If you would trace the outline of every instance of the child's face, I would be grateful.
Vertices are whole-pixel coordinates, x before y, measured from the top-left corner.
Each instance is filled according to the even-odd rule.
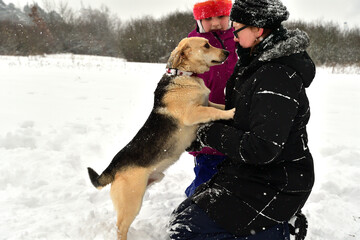
[[[217,17],[213,17],[202,19],[201,22],[203,27],[206,33],[207,32],[218,30],[227,30],[229,26],[229,16],[215,16]]]

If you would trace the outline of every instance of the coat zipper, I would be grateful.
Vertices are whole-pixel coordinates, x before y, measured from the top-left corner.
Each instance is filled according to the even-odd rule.
[[[222,40],[218,35],[216,32],[212,32],[214,36],[221,44],[223,49],[226,50],[226,49]]]

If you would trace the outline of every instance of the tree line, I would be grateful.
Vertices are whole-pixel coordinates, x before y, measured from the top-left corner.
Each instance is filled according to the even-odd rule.
[[[31,55],[65,53],[109,56],[123,58],[129,61],[162,63],[166,62],[170,53],[182,38],[186,37],[189,32],[195,28],[195,22],[191,11],[187,12],[173,12],[161,18],[155,18],[148,16],[123,22],[115,16],[110,14],[109,10],[105,7],[99,9],[83,8],[76,14],[64,4],[57,12],[52,11],[47,13],[37,6],[28,7],[28,14],[34,24],[27,25],[6,21],[0,22],[0,55]],[[290,29],[298,28],[305,31],[309,34],[311,43],[308,52],[317,65],[331,66],[338,65],[360,65],[360,28],[344,29],[332,22],[314,22],[308,23],[301,21],[291,21],[284,24]]]

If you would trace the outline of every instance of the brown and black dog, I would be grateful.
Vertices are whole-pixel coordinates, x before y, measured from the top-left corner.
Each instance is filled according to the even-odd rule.
[[[192,75],[189,73],[205,73],[211,66],[223,63],[229,54],[226,50],[216,48],[210,45],[206,39],[197,37],[183,39],[171,54],[167,64],[168,72],[175,71],[181,75],[164,74],[155,91],[154,106],[146,122],[131,141],[121,150],[117,153],[109,165],[100,176],[92,169],[88,168],[90,179],[94,186],[99,189],[111,183],[111,196],[117,215],[118,239],[126,240],[129,227],[140,210],[145,190],[149,184],[160,181],[164,176],[163,171],[175,162],[196,137],[196,133],[199,124],[221,119],[231,119],[234,115],[235,109],[225,111],[223,105],[214,104],[208,101],[209,90],[204,84],[202,79]]]

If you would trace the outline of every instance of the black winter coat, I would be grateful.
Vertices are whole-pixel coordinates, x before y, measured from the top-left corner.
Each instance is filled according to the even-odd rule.
[[[315,66],[305,50],[309,43],[307,35],[299,30],[291,31],[280,27],[258,45],[250,57],[246,49],[239,49],[239,61],[232,76],[227,83],[226,94],[226,109],[236,108],[234,120],[229,122],[216,122],[204,127],[198,136],[203,144],[219,150],[229,158],[219,165],[219,172],[208,182],[200,186],[192,198],[195,203],[207,212],[216,223],[235,235],[246,236],[253,234],[281,222],[287,221],[303,207],[311,191],[314,181],[313,161],[307,143],[307,135],[306,128],[310,115],[309,104],[305,89],[309,86],[315,75]]]

